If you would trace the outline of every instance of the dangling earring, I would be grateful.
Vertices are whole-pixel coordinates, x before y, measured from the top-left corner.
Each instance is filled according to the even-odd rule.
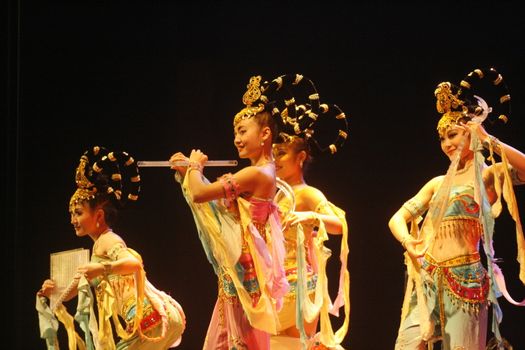
[[[303,161],[301,161],[300,164],[300,168],[303,168]]]
[[[99,222],[96,223],[96,228],[99,228],[100,226]]]
[[[261,141],[260,145],[263,146],[264,146],[264,141]]]

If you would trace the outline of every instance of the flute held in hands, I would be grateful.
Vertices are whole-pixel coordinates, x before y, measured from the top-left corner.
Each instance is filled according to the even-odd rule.
[[[174,162],[166,161],[137,161],[137,167],[161,167],[184,166],[188,166],[190,162],[186,161],[178,161]],[[207,166],[213,166],[217,167],[222,166],[238,166],[238,160],[207,160],[204,165]]]

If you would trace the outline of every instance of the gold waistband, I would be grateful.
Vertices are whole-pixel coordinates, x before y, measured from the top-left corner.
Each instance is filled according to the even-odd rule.
[[[428,253],[426,253],[424,259],[430,264],[439,267],[452,267],[471,264],[475,263],[480,261],[480,255],[478,251],[474,253],[460,256],[442,261],[439,262]]]

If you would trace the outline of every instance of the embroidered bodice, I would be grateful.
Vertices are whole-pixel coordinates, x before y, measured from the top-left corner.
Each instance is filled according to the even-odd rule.
[[[448,206],[443,216],[443,220],[462,219],[479,219],[479,205],[475,202],[474,197],[474,189],[472,185],[456,185],[451,188],[451,193],[450,193]]]

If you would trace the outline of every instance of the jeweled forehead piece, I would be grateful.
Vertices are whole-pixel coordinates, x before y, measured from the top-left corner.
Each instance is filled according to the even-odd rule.
[[[257,114],[263,111],[264,111],[264,107],[262,104],[257,107],[249,106],[244,108],[235,115],[234,118],[233,125],[235,126],[240,122],[243,120],[253,117]]]

